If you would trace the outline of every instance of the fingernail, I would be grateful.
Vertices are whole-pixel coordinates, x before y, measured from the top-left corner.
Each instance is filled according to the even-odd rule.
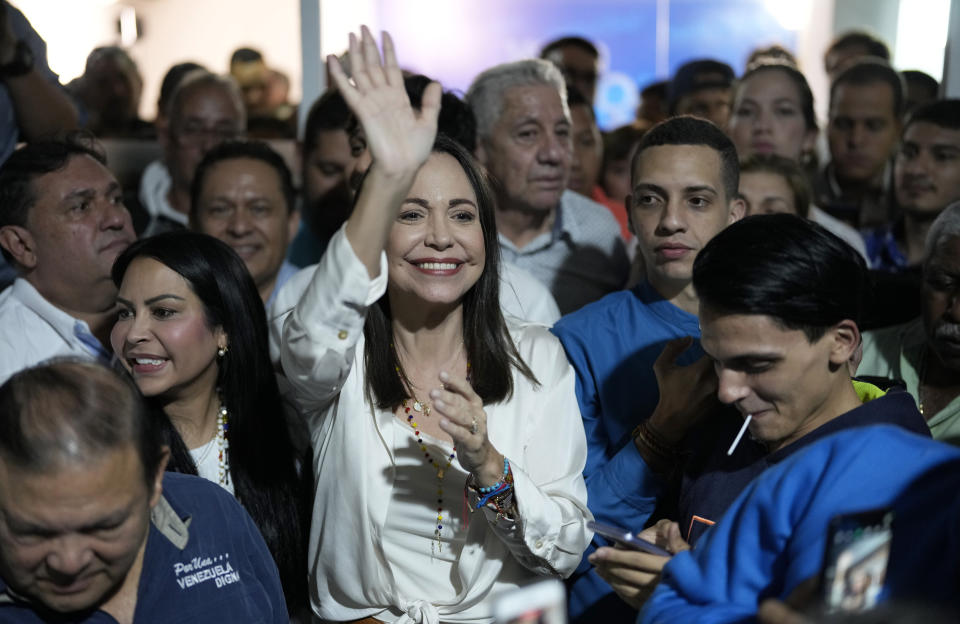
[[[449,376],[447,372],[442,370],[439,374],[439,378],[444,381],[445,381],[449,380]]]
[[[436,398],[440,396],[440,391],[437,389],[433,389],[435,390],[431,390],[429,394],[431,398]]]
[[[434,403],[434,407],[441,410],[445,408],[445,403],[441,400],[435,400]]]

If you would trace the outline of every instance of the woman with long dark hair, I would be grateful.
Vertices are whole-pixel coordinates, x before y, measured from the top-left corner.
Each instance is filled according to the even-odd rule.
[[[583,470],[587,448],[575,393],[573,372],[557,339],[544,326],[503,319],[498,302],[499,251],[494,215],[494,197],[484,171],[461,146],[436,134],[440,89],[435,83],[425,89],[420,114],[411,108],[389,38],[385,36],[383,64],[371,35],[364,30],[362,50],[351,36],[354,87],[334,60],[329,65],[337,85],[362,125],[372,160],[349,219],[333,238],[300,302],[286,321],[280,359],[310,420],[315,457],[316,488],[310,546],[313,611],[326,621],[489,622],[493,596],[539,574],[566,575],[574,570],[589,539]]]
[[[235,495],[257,524],[277,564],[291,615],[306,608],[305,479],[310,480],[308,461],[297,452],[289,429],[268,350],[266,317],[258,291],[244,264],[229,246],[210,236],[188,232],[174,232],[137,241],[118,257],[111,272],[118,289],[119,316],[111,335],[112,348],[166,428],[172,456],[168,469],[202,476],[217,483]]]

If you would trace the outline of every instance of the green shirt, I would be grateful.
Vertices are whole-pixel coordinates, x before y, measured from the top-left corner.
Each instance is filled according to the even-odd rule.
[[[857,375],[870,375],[902,380],[906,385],[907,391],[917,400],[919,396],[920,370],[926,347],[926,334],[921,317],[905,324],[863,333],[863,359],[857,371]],[[960,446],[960,395],[936,414],[930,415],[924,414],[933,437],[939,440]]]

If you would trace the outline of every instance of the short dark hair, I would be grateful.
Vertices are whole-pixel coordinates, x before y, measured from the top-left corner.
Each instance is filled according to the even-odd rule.
[[[890,52],[888,46],[880,39],[867,32],[863,31],[852,30],[842,33],[836,37],[825,52],[825,56],[837,50],[855,47],[862,47],[867,51],[867,55],[889,61],[890,59]]]
[[[291,172],[282,156],[264,142],[252,140],[248,141],[226,141],[211,149],[204,157],[196,169],[191,188],[191,200],[190,215],[191,219],[196,219],[199,206],[199,201],[205,179],[211,168],[219,162],[237,159],[251,159],[263,162],[270,166],[276,173],[280,181],[281,188],[288,214],[294,210],[296,194]]]
[[[544,45],[539,54],[539,58],[546,59],[553,51],[566,47],[576,47],[586,52],[595,58],[599,58],[599,51],[593,43],[583,37],[577,36],[566,36],[551,41]]]
[[[776,214],[747,217],[727,227],[708,242],[696,257],[693,269],[693,284],[702,305],[724,314],[768,315],[786,329],[802,330],[811,344],[820,339],[830,327],[847,318],[860,324],[868,291],[868,278],[864,259],[851,246],[818,224],[794,215]]]
[[[742,161],[740,165],[740,175],[753,172],[763,172],[778,175],[786,181],[791,190],[797,215],[804,218],[808,217],[811,195],[811,191],[808,179],[803,169],[795,160],[772,154],[761,154],[757,153]]]
[[[913,83],[929,90],[933,95],[935,99],[939,93],[940,83],[934,77],[920,70],[902,70],[900,73],[906,84]]]
[[[12,225],[22,227],[26,226],[29,210],[36,202],[37,194],[32,182],[38,177],[61,170],[66,167],[71,158],[78,156],[89,156],[106,167],[106,157],[100,146],[90,133],[81,131],[68,134],[59,138],[53,138],[29,143],[13,152],[0,169],[0,227]],[[12,256],[3,248],[3,256],[9,262],[13,262]]]
[[[904,133],[911,124],[918,122],[926,122],[950,130],[960,130],[960,99],[946,99],[931,102],[919,106],[910,113],[904,126]]]
[[[903,115],[905,103],[905,88],[903,79],[899,73],[885,61],[872,57],[864,57],[847,66],[834,80],[830,86],[830,94],[831,108],[834,101],[837,88],[843,84],[861,86],[876,83],[884,83],[890,86],[893,96],[893,114],[899,120]]]
[[[689,115],[683,115],[665,120],[655,125],[641,138],[636,152],[631,163],[631,178],[633,177],[641,154],[648,148],[669,145],[678,145],[705,146],[717,151],[721,161],[721,176],[727,200],[731,200],[737,197],[739,182],[739,162],[736,149],[730,138],[712,122]]]
[[[640,92],[641,97],[646,97],[650,96],[659,97],[665,100],[668,96],[670,81],[668,80],[661,80],[649,84],[642,88]]]
[[[263,56],[261,52],[255,49],[247,47],[242,47],[237,49],[232,53],[230,61],[231,65],[239,63],[249,63],[263,60]]]
[[[320,131],[341,129],[348,132],[353,116],[341,93],[336,88],[329,88],[311,105],[306,119],[303,140],[304,144],[303,157],[306,158],[317,147]]]
[[[571,109],[576,106],[584,106],[588,108],[591,119],[595,122],[596,120],[592,104],[583,94],[579,89],[572,85],[567,85],[567,98],[568,108]]]
[[[0,457],[22,469],[39,472],[48,472],[97,460],[108,451],[132,444],[140,459],[147,487],[151,489],[163,455],[162,434],[157,420],[150,417],[145,409],[138,390],[130,380],[99,364],[73,359],[65,359],[44,364],[18,372],[0,386]]]

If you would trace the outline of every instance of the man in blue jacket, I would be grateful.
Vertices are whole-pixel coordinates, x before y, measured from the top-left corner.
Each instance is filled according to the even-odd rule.
[[[756,476],[816,441],[840,430],[887,422],[928,437],[930,433],[911,396],[898,388],[887,392],[870,384],[850,380],[850,364],[860,343],[859,321],[867,304],[867,275],[862,257],[841,240],[817,224],[788,214],[748,217],[718,234],[698,255],[693,268],[693,283],[700,300],[701,340],[717,374],[717,397],[733,409],[715,411],[694,429],[681,446],[658,448],[665,461],[674,463],[680,484],[674,523],[664,522],[650,535],[664,540],[674,553],[690,547],[711,526],[718,522],[728,507]],[[637,606],[655,584],[668,558],[606,548],[598,550],[590,559],[620,594]],[[662,396],[683,396],[691,391],[665,375],[661,381]]]
[[[663,461],[650,446],[650,440],[674,444],[686,433],[687,422],[671,406],[662,404],[656,377],[673,371],[675,362],[687,366],[701,358],[697,312],[698,301],[692,285],[692,267],[697,252],[722,229],[743,215],[745,206],[737,197],[739,169],[735,147],[727,136],[710,122],[692,117],[675,117],[654,127],[642,138],[631,166],[632,195],[627,199],[628,216],[645,269],[645,280],[631,290],[614,293],[561,319],[552,330],[559,338],[576,373],[576,392],[588,440],[588,457],[584,474],[588,490],[588,506],[598,521],[636,531],[642,529],[653,512],[664,485]],[[619,621],[633,616],[633,610],[614,596],[612,588],[593,571],[586,558],[571,579],[569,611],[572,622]],[[684,370],[691,384],[683,398],[698,408],[698,402],[715,403],[713,373],[709,362],[704,359]],[[586,554],[608,543],[598,536]]]
[[[16,373],[0,389],[0,623],[66,622],[93,624],[144,622],[289,622],[277,569],[257,527],[235,499],[217,485],[198,477],[163,472],[169,457],[156,416],[146,413],[136,386],[96,363],[62,361]]]
[[[957,609],[957,583],[960,561],[956,538],[960,527],[960,505],[955,494],[960,486],[960,450],[885,424],[840,432],[813,445],[770,470],[750,484],[694,550],[677,554],[665,568],[663,580],[641,614],[640,622],[696,622],[701,623],[742,622],[757,616],[759,604],[768,599],[786,600],[802,582],[818,578],[823,567],[829,523],[834,516],[888,509],[893,512],[892,537],[883,587],[878,597],[881,602]],[[777,603],[764,605],[764,613],[783,615],[785,606]],[[816,599],[807,605],[815,613],[822,608]],[[897,621],[932,621],[918,618]]]

